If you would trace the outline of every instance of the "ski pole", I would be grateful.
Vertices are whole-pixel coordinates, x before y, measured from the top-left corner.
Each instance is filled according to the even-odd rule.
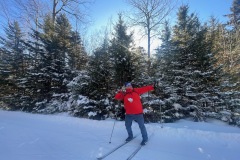
[[[117,118],[117,114],[115,112],[115,118],[112,130],[109,142],[110,145],[112,137],[115,126],[115,125]],[[119,104],[118,103],[118,105],[119,105]]]
[[[160,118],[161,124],[161,128],[163,128],[162,118],[161,105],[160,103]]]
[[[115,119],[114,123],[111,134],[109,143],[111,143],[111,141],[113,133],[115,126],[116,121]]]

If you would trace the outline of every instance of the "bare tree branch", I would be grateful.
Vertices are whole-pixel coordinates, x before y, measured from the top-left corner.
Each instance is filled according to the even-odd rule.
[[[68,14],[73,16],[78,20],[82,22],[85,20],[82,20],[86,17],[86,13],[85,15],[84,12],[86,9],[88,4],[90,4],[94,1],[90,0],[53,0],[53,8],[52,13],[53,17],[53,21],[55,21],[57,14],[58,14],[62,11],[66,12]]]
[[[129,17],[132,22],[133,25],[141,26],[146,30],[145,35],[147,35],[148,39],[148,58],[150,58],[150,50],[151,38],[155,35],[154,33],[158,31],[160,27],[163,23],[164,19],[168,16],[175,6],[177,2],[177,0],[127,0],[127,1],[133,8],[132,15],[130,16]]]
[[[8,26],[11,22],[11,18],[12,20],[10,13],[8,5],[9,6],[5,1],[0,1],[0,5],[1,15],[3,18],[4,19],[6,19]],[[4,24],[4,21],[2,21],[1,24],[3,27],[7,25]]]

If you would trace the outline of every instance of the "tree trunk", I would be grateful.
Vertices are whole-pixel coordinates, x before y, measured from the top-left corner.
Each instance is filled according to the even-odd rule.
[[[148,59],[150,59],[150,42],[151,44],[150,39],[150,29],[148,27]]]
[[[58,2],[56,1],[58,0],[53,0],[53,8],[52,15],[53,25],[55,23],[56,15],[56,7]]]

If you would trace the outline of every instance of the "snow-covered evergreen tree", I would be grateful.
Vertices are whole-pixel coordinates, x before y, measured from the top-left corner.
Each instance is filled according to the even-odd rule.
[[[67,64],[67,55],[69,51],[70,46],[71,31],[71,27],[68,21],[64,15],[59,15],[56,21],[56,25],[52,25],[52,21],[50,16],[46,16],[43,28],[44,33],[40,33],[36,31],[34,32],[34,36],[38,41],[35,43],[29,43],[28,46],[33,53],[34,54],[39,54],[39,58],[38,63],[34,66],[30,67],[28,72],[25,77],[24,81],[20,82],[19,86],[26,90],[25,95],[28,98],[32,105],[28,107],[24,106],[24,109],[30,111],[34,109],[38,111],[45,108],[47,103],[52,100],[64,98],[63,94],[68,92],[67,87],[68,81],[71,80],[73,75]],[[44,102],[42,103],[35,103],[37,102]],[[53,112],[57,110],[52,109]]]
[[[121,14],[119,14],[118,22],[117,23],[114,28],[114,30],[113,39],[111,40],[110,49],[111,59],[112,57],[115,72],[114,75],[116,85],[122,86],[125,82],[130,81],[134,79],[134,69],[133,65],[132,58],[131,46],[133,41],[132,38],[132,34],[127,35],[127,29],[128,29],[125,23]]]
[[[16,21],[15,20],[13,24],[10,23],[8,27],[9,28],[5,28],[6,38],[1,37],[1,44],[3,45],[2,50],[8,54],[11,55],[11,58],[9,62],[11,66],[12,77],[17,78],[23,75],[25,71],[24,65],[24,51],[23,38],[23,34],[20,27],[18,22]]]
[[[88,56],[85,49],[82,39],[80,36],[80,33],[76,31],[72,31],[71,33],[70,42],[70,51],[69,51],[67,56],[68,62],[69,67],[74,70],[82,70],[86,68],[86,64],[88,61]]]
[[[162,97],[164,101],[164,115],[167,115],[173,119],[181,118],[189,115],[190,111],[194,111],[190,114],[200,121],[204,116],[204,112],[212,111],[211,104],[211,97],[217,92],[216,87],[218,84],[217,69],[214,69],[214,64],[211,47],[211,43],[206,38],[207,30],[200,23],[197,16],[194,14],[188,14],[188,6],[183,6],[179,8],[177,24],[173,28],[173,32],[172,37],[169,38],[169,32],[167,27],[165,30],[165,34],[163,38],[163,43],[158,51],[158,55],[161,55],[159,73],[160,71],[161,87]],[[208,103],[207,108],[201,104]]]
[[[152,76],[151,78],[152,73],[153,72],[149,73],[148,63],[148,59],[146,51],[141,47],[137,47],[139,48],[133,49],[132,56],[132,61],[134,69],[134,79],[132,81],[132,85],[135,87],[140,87],[144,85],[152,83]],[[153,68],[152,69],[153,71]]]
[[[226,60],[225,61],[225,68],[224,66],[225,72],[226,72],[228,77],[232,77],[229,80],[233,87],[230,89],[237,91],[239,91],[240,89],[240,82],[239,84],[240,78],[239,79],[240,71],[240,32],[240,0],[233,0],[233,1],[232,5],[230,9],[231,13],[226,15],[229,19],[227,23],[227,28],[225,28],[225,31],[226,37],[224,37],[225,46],[224,47],[225,55],[224,55]]]
[[[112,63],[110,57],[109,51],[108,44],[107,40],[105,40],[103,45],[99,48],[97,48],[94,52],[92,57],[91,55],[91,61],[90,59],[89,64],[88,71],[89,69],[89,74],[91,78],[90,86],[91,90],[89,94],[89,96],[93,98],[94,99],[101,99],[101,97],[104,97],[111,92],[111,88],[113,84],[113,80],[112,78],[113,72],[113,68]]]
[[[12,109],[18,109],[19,102],[18,101],[18,95],[22,93],[17,86],[17,84],[18,80],[22,78],[26,71],[26,68],[28,64],[28,58],[27,54],[24,54],[25,48],[23,44],[23,34],[20,27],[18,22],[14,21],[13,23],[9,23],[8,27],[6,28],[5,29],[6,37],[0,37],[1,49],[1,70],[0,74],[2,83],[1,84],[2,88],[1,91],[5,97],[5,99],[12,107]]]
[[[12,88],[14,85],[14,84],[10,77],[11,75],[11,65],[8,63],[10,60],[11,55],[10,55],[4,51],[5,50],[0,49],[0,95],[1,99],[0,101],[3,101],[5,96],[8,96],[12,94]]]

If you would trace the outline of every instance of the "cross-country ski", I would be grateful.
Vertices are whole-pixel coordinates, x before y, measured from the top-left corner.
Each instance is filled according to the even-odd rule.
[[[144,145],[139,145],[129,156],[127,159],[127,160],[131,160],[140,150],[143,146]]]
[[[99,160],[101,160],[108,156],[123,146],[130,142],[138,136],[138,135],[134,136],[130,141],[126,141],[119,145],[114,148],[108,152],[97,158]]]

